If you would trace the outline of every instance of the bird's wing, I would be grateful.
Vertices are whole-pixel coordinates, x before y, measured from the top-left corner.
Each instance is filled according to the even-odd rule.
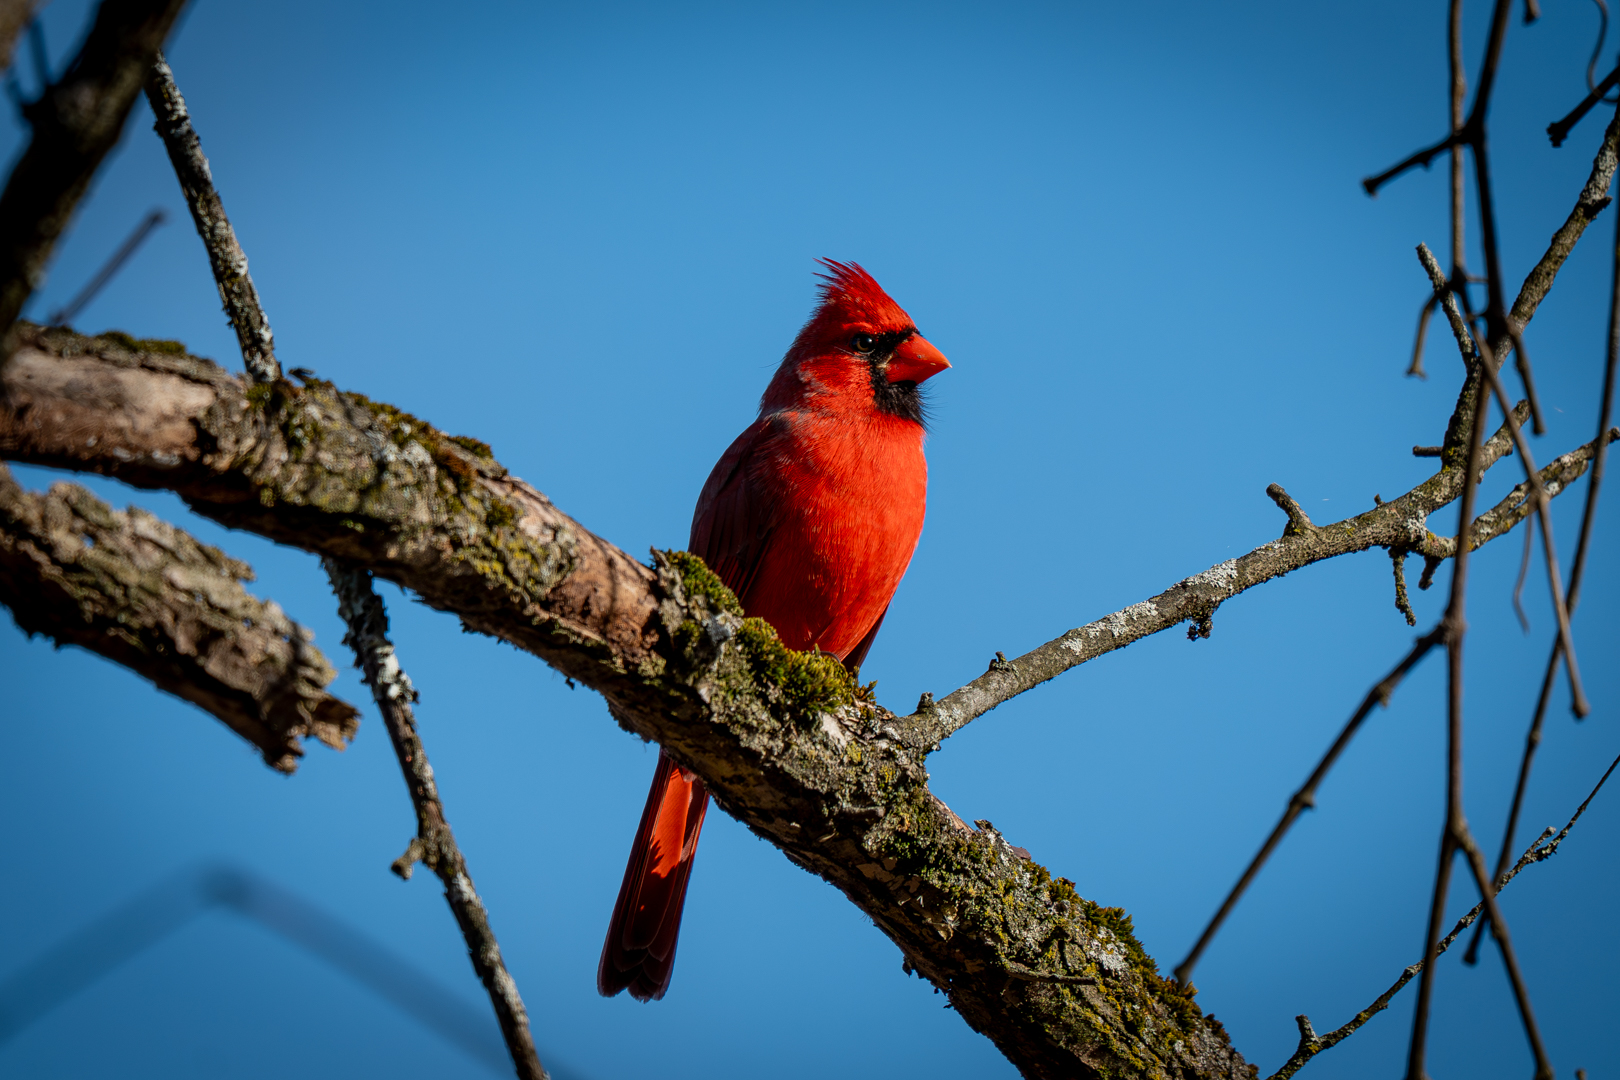
[[[760,455],[770,453],[779,420],[769,416],[756,421],[737,438],[713,468],[695,508],[688,549],[701,558],[742,601],[758,574],[779,518],[779,500],[761,484],[760,471],[751,467]]]

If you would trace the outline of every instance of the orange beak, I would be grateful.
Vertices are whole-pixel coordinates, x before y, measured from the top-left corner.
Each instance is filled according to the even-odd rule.
[[[895,350],[885,369],[887,382],[909,382],[920,384],[939,372],[952,366],[938,349],[919,334],[914,334]]]

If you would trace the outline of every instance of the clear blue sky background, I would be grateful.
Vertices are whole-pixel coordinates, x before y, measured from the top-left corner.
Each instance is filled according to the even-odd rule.
[[[1445,168],[1409,176],[1369,201],[1356,182],[1440,134],[1445,124],[1444,3],[1294,4],[231,4],[198,0],[169,52],[276,331],[282,360],[492,443],[501,461],[627,551],[683,546],[695,495],[811,306],[815,256],[861,260],[957,365],[934,383],[929,526],[866,669],[895,709],[979,675],[996,649],[1013,655],[1277,536],[1284,521],[1263,490],[1279,481],[1321,522],[1355,514],[1427,475],[1407,448],[1440,439],[1460,365],[1437,325],[1426,383],[1402,378],[1424,282],[1412,246],[1446,246]],[[1011,1066],[900,966],[899,952],[837,893],[719,812],[709,817],[670,997],[649,1007],[595,996],[593,967],[656,752],[615,727],[598,696],[388,588],[395,630],[445,799],[548,1058],[584,1077],[1013,1076]],[[1388,559],[1377,551],[1310,568],[1226,604],[1207,642],[1170,632],[1077,670],[980,720],[931,759],[934,789],[966,819],[986,818],[1091,899],[1126,907],[1162,969],[1174,966],[1357,700],[1415,637],[1394,609]],[[98,659],[0,628],[7,887],[0,891],[0,979],[130,896],[205,856],[239,861],[359,924],[476,1005],[481,995],[435,881],[388,874],[414,825],[385,735],[343,656],[340,627],[315,558],[195,519],[173,498],[91,481],[104,498],[147,506],[255,565],[258,591],[313,627],[367,718],[347,753],[313,746],[296,777],[275,775],[219,723]],[[1443,805],[1443,663],[1433,658],[1368,725],[1198,969],[1201,1002],[1266,1073],[1292,1052],[1300,1011],[1327,1030],[1371,1000],[1418,954]],[[0,1049],[0,1073],[21,1077],[473,1076],[479,1066],[340,974],[253,925],[215,913],[133,960]],[[177,339],[233,368],[240,360],[144,102],[62,246],[34,317],[70,297],[151,205],[172,217],[78,323]],[[1615,1074],[1619,789],[1603,795],[1556,859],[1527,873],[1503,899],[1559,1074]],[[1541,130],[1580,98],[1597,15],[1586,2],[1547,0],[1541,25],[1510,30],[1492,127],[1510,295],[1572,205],[1602,131],[1595,117],[1555,152]],[[1493,854],[1552,626],[1540,577],[1530,578],[1528,639],[1510,612],[1517,537],[1481,553],[1469,615],[1467,797],[1473,828]],[[1560,687],[1529,798],[1524,835],[1566,817],[1616,752],[1616,491],[1609,492],[1576,627],[1595,714],[1577,726]],[[1614,212],[1573,256],[1530,336],[1551,424],[1542,459],[1593,437]],[[1446,959],[1436,994],[1435,1076],[1525,1076],[1531,1067],[1497,956],[1474,968]],[[1412,992],[1306,1075],[1400,1075]],[[59,0],[45,14],[54,53],[68,54],[90,5]],[[1585,484],[1556,513],[1567,567]],[[1489,5],[1467,8],[1470,66],[1476,67]],[[1413,596],[1423,629],[1441,612],[1439,589]],[[1487,481],[1487,501],[1518,477],[1510,458]],[[9,157],[23,136],[8,113],[0,139]]]

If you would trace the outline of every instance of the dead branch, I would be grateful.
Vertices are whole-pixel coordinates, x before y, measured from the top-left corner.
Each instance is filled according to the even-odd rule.
[[[43,276],[49,256],[102,159],[117,141],[149,67],[186,0],[103,0],[85,42],[62,78],[47,88],[38,100],[23,107],[33,138],[13,169],[0,199],[0,363],[8,352],[4,337]]]
[[[1337,1044],[1360,1028],[1376,1014],[1386,1008],[1395,995],[1424,970],[1424,961],[1407,966],[1393,984],[1370,1005],[1356,1014],[1349,1022],[1326,1035],[1317,1036],[1305,1015],[1297,1017],[1301,1032],[1301,1040],[1294,1054],[1269,1080],[1288,1080],[1315,1055]],[[1498,874],[1495,880],[1495,890],[1497,894],[1526,867],[1546,860],[1556,854],[1559,847],[1620,763],[1616,757],[1561,831],[1548,843],[1547,838],[1554,831],[1549,825],[1527,849],[1513,867]],[[1479,919],[1486,906],[1483,900],[1463,916],[1437,945],[1435,956],[1443,954],[1465,930]]]
[[[328,557],[322,560],[348,628],[345,643],[350,645],[383,717],[418,819],[418,833],[392,870],[408,881],[416,861],[422,861],[440,877],[447,901],[463,935],[476,974],[485,987],[514,1067],[521,1080],[549,1080],[534,1045],[527,1013],[516,984],[505,965],[485,907],[475,889],[465,861],[450,829],[414,718],[416,694],[387,637],[388,621],[384,604],[372,588],[370,573]],[[212,182],[210,170],[169,65],[160,54],[151,69],[146,88],[165,145],[209,257],[222,302],[237,335],[249,379],[258,388],[268,388],[282,377],[268,320],[247,270],[247,261]]]
[[[387,612],[367,573],[346,568],[330,559],[324,561],[339,601],[339,611],[349,629],[344,643],[350,644],[388,730],[418,821],[417,834],[392,868],[402,879],[410,879],[415,862],[421,861],[441,879],[449,903],[466,940],[475,971],[488,992],[518,1076],[524,1080],[547,1080],[548,1075],[537,1056],[525,1007],[503,959],[484,906],[477,893],[444,812],[432,770],[416,728],[412,706],[418,697],[389,640]]]
[[[1445,311],[1464,360],[1477,365],[1504,415],[1505,424],[1519,453],[1541,529],[1551,597],[1556,615],[1559,635],[1566,657],[1575,715],[1580,719],[1590,711],[1581,682],[1557,560],[1548,494],[1540,482],[1532,451],[1515,418],[1489,355],[1481,355],[1438,263],[1425,244],[1420,243],[1417,249],[1420,260],[1431,280],[1435,297]]]
[[[1372,687],[1301,788],[1291,797],[1281,818],[1180,965],[1175,969],[1175,978],[1184,985],[1190,985],[1191,974],[1201,956],[1237,902],[1296,820],[1306,809],[1315,808],[1315,793],[1320,784],[1375,706],[1387,706],[1393,692],[1410,672],[1444,637],[1439,627],[1420,638],[1387,675]]]
[[[312,736],[340,750],[358,729],[357,710],[323,691],[336,674],[304,628],[290,620],[276,603],[257,600],[240,583],[253,578],[249,567],[137,508],[117,512],[77,485],[58,483],[46,495],[24,492],[0,464],[0,603],[10,609],[21,630],[91,650],[140,674],[164,690],[205,709],[261,750],[267,764],[288,774],[295,770],[304,738]]]
[[[1578,540],[1569,575],[1567,606],[1572,617],[1578,603],[1594,522],[1609,440],[1602,437],[1610,427],[1617,370],[1620,365],[1620,221],[1611,252],[1611,298],[1604,378],[1600,397],[1597,446],[1593,457]],[[1560,636],[1554,641],[1529,727],[1496,869],[1498,876],[1504,870],[1510,857],[1533,761],[1541,740],[1543,723],[1563,651],[1563,642]],[[1484,925],[1476,932],[1464,957],[1465,963],[1475,963]]]
[[[225,213],[187,109],[167,61],[160,52],[152,64],[144,88],[156,121],[153,127],[161,137],[184,194],[199,235],[203,238],[222,303],[236,332],[247,371],[255,383],[273,382],[282,375],[274,350],[273,334],[248,270],[248,260]]]

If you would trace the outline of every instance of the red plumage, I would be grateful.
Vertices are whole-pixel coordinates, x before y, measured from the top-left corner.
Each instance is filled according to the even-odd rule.
[[[695,508],[689,545],[737,595],[746,613],[770,622],[786,645],[795,649],[820,648],[855,668],[865,658],[924,526],[927,478],[920,383],[950,365],[870,275],[858,265],[824,260],[821,302],[793,343],[762,398],[759,418],[735,440],[712,471]],[[708,799],[702,781],[661,753],[599,964],[598,991],[609,997],[627,988],[638,1001],[662,998],[670,982],[684,896]]]

